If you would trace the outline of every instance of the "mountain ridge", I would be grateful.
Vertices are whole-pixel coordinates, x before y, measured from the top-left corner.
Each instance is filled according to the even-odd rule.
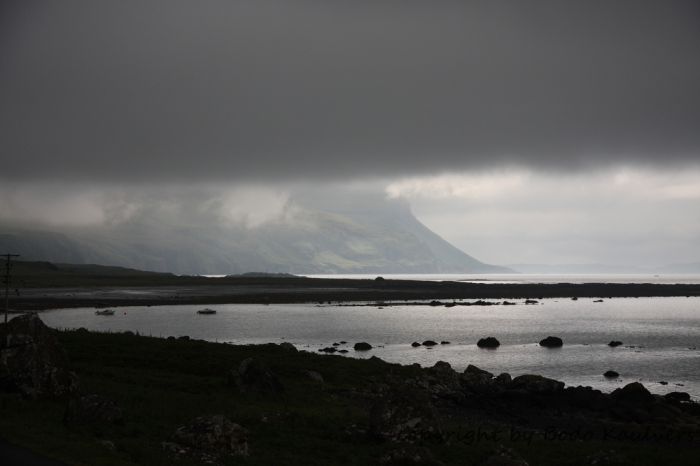
[[[0,248],[21,254],[24,259],[79,264],[92,263],[179,274],[239,274],[253,271],[302,274],[325,273],[502,273],[511,271],[507,268],[483,263],[455,247],[425,226],[413,214],[405,201],[373,197],[350,200],[335,208],[302,196],[291,201],[284,214],[254,227],[237,224],[226,224],[206,218],[183,225],[164,218],[154,211],[149,211],[116,225],[56,231],[25,230],[4,228],[0,232]]]

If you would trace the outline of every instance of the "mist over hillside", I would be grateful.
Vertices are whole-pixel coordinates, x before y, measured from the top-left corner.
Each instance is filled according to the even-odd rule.
[[[186,217],[159,205],[145,206],[126,220],[94,226],[41,230],[34,228],[4,226],[0,232],[0,249],[20,253],[23,260],[42,260],[71,263],[95,263],[182,274],[232,274],[252,271],[306,274],[317,273],[487,273],[508,272],[507,268],[485,264],[459,250],[430,230],[415,218],[406,202],[372,194],[343,198],[340,203],[337,196],[330,203],[311,191],[291,197],[278,214],[252,225],[243,221],[223,221],[220,216],[204,210]]]

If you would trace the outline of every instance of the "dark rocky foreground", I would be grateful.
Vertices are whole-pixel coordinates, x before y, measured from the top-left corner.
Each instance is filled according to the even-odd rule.
[[[377,358],[363,360],[302,352],[287,343],[280,345],[236,346],[185,339],[157,339],[128,334],[97,334],[82,330],[61,333],[46,328],[36,315],[23,315],[0,327],[3,354],[0,363],[0,433],[6,440],[71,464],[278,464],[569,465],[696,464],[700,440],[700,406],[690,401],[685,393],[654,396],[637,382],[608,394],[584,387],[567,387],[561,382],[536,375],[493,374],[471,365],[461,374],[442,361],[429,368],[389,364]]]

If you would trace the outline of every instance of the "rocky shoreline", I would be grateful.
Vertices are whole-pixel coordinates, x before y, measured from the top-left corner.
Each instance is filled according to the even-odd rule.
[[[343,449],[356,450],[355,455],[367,455],[365,464],[472,464],[477,465],[580,464],[645,464],[643,460],[660,454],[668,460],[663,464],[692,464],[695,449],[700,445],[700,407],[680,391],[663,396],[653,395],[640,383],[631,383],[608,394],[586,387],[566,387],[562,382],[537,375],[493,374],[472,365],[459,373],[443,360],[428,368],[390,364],[375,357],[362,360],[302,352],[287,342],[280,345],[236,346],[181,338],[157,339],[127,334],[97,334],[86,331],[56,332],[44,326],[37,314],[25,314],[0,327],[3,354],[0,375],[3,432],[13,433],[26,427],[12,421],[56,423],[56,436],[72,436],[70,442],[99,444],[103,454],[130,458],[130,464],[201,464],[237,464],[236,458],[246,457],[246,464],[269,464],[270,457],[287,457],[298,442],[315,447],[303,464],[358,464],[342,456]],[[55,421],[26,416],[37,406],[57,412]],[[25,435],[24,444],[30,447],[44,440]],[[302,464],[299,457],[289,457],[285,464]],[[138,448],[148,451],[148,460],[139,459]],[[324,451],[327,441],[336,446]],[[148,415],[154,403],[160,408]],[[363,351],[362,341],[353,345]]]

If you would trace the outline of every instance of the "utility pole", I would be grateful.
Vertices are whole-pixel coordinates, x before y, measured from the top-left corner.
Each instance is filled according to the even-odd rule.
[[[11,259],[15,257],[19,257],[19,254],[12,254],[9,253],[1,255],[6,259],[5,270],[5,308],[4,321],[6,325],[8,321],[9,303],[9,293],[11,273]]]

